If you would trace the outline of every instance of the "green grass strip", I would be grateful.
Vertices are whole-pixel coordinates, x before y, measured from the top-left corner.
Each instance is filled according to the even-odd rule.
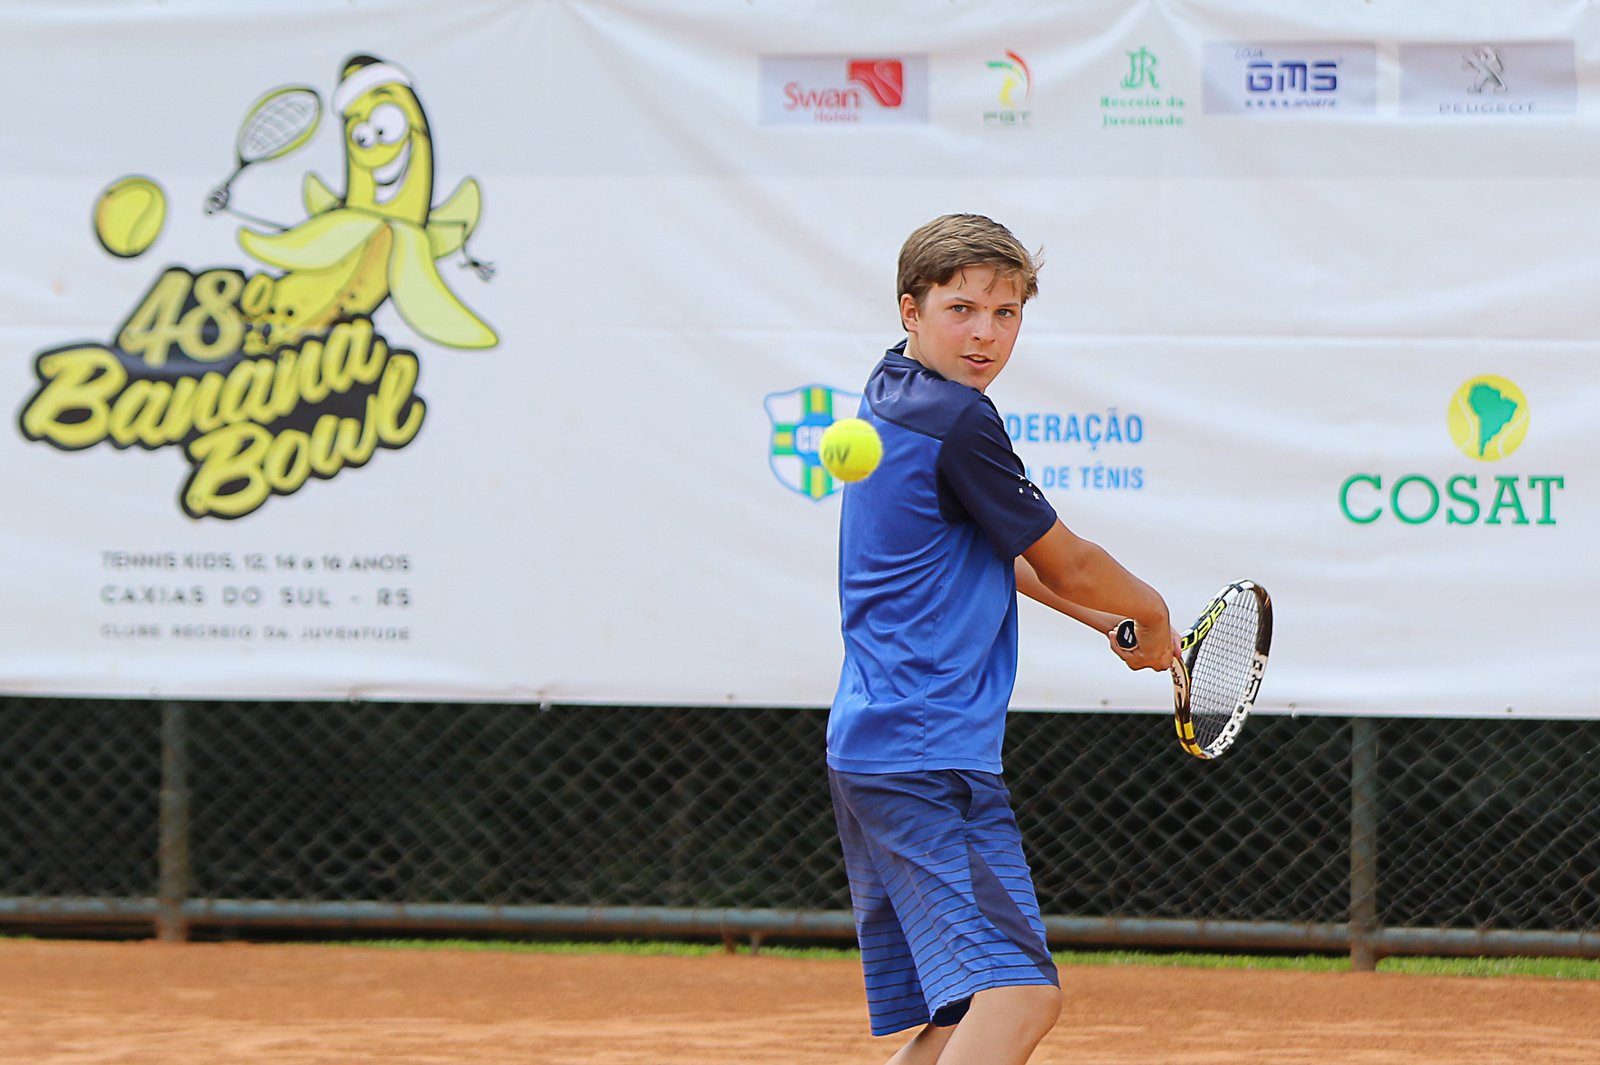
[[[296,945],[418,951],[466,951],[568,955],[612,955],[647,957],[702,957],[729,953],[721,943],[656,940],[504,940],[461,938],[396,938],[341,941],[291,940]],[[1350,960],[1343,955],[1256,955],[1179,952],[1105,950],[1101,951],[1059,951],[1052,954],[1057,964],[1065,967],[1132,966],[1303,972],[1347,972]],[[1565,980],[1600,980],[1600,959],[1552,957],[1444,957],[1402,956],[1380,959],[1377,968],[1382,973],[1461,977],[1530,977]],[[735,945],[736,954],[784,958],[858,961],[860,952],[853,948],[764,944],[754,952],[746,941]],[[25,935],[0,936],[0,942],[41,942],[46,941]]]
[[[514,941],[458,939],[394,939],[353,941],[340,945],[387,949],[422,950],[470,950],[544,954],[700,957],[728,953],[722,944],[648,940],[546,941]],[[1350,967],[1348,957],[1336,955],[1254,955],[1106,950],[1054,952],[1056,964],[1067,967],[1122,966],[1178,967],[1208,969],[1313,972],[1346,972]],[[1378,972],[1440,976],[1505,977],[1518,976],[1573,980],[1600,980],[1600,959],[1517,957],[1404,957],[1381,958]],[[755,952],[762,956],[830,960],[858,960],[859,952],[852,948],[763,945]],[[738,954],[752,954],[749,944],[741,943],[735,948]]]

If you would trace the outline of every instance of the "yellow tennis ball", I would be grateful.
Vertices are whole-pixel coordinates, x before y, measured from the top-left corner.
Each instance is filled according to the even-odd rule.
[[[834,422],[824,433],[820,442],[819,455],[822,463],[831,475],[842,481],[855,482],[864,479],[876,469],[882,457],[882,442],[876,430],[867,422],[859,418],[846,418]]]
[[[129,176],[117,180],[102,192],[95,206],[94,223],[97,237],[104,248],[114,256],[130,258],[140,255],[152,245],[163,228],[166,211],[166,198],[160,186],[150,179],[140,176]]]

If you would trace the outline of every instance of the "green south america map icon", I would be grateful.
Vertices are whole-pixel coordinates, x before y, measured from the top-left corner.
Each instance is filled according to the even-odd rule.
[[[1524,442],[1529,425],[1528,402],[1520,388],[1506,378],[1494,375],[1480,375],[1467,380],[1455,392],[1448,407],[1447,424],[1451,438],[1457,447],[1470,458],[1482,461],[1497,461],[1510,455]]]

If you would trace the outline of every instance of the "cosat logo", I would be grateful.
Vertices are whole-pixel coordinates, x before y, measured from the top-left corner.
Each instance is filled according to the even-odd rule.
[[[1102,94],[1099,101],[1102,118],[1101,128],[1122,128],[1135,127],[1174,128],[1184,125],[1185,98],[1174,93],[1163,93],[1158,69],[1160,60],[1142,44],[1138,49],[1125,52],[1128,64],[1117,83],[1120,92]]]
[[[1482,461],[1497,461],[1508,457],[1518,449],[1525,440],[1529,423],[1527,400],[1520,388],[1505,377],[1486,375],[1468,380],[1454,394],[1448,408],[1447,425],[1452,441],[1468,457]]]
[[[421,370],[417,353],[389,345],[373,318],[387,302],[421,338],[451,348],[480,349],[496,346],[499,338],[443,282],[434,261],[455,253],[485,281],[494,270],[465,251],[480,214],[479,184],[467,177],[443,203],[434,205],[433,133],[409,75],[394,65],[363,54],[347,60],[332,100],[343,133],[344,191],[336,194],[313,172],[301,184],[307,219],[291,227],[263,221],[234,208],[232,184],[251,166],[287,155],[310,140],[322,117],[321,97],[301,85],[272,91],[250,107],[237,137],[237,167],[204,203],[205,214],[231,213],[247,224],[236,233],[241,248],[277,273],[222,266],[197,272],[175,264],[163,270],[108,344],[82,341],[44,351],[34,361],[38,387],[19,414],[24,436],[70,453],[108,442],[115,448],[181,449],[191,469],[178,495],[183,512],[194,518],[236,519],[254,512],[273,495],[292,496],[313,477],[326,480],[369,462],[379,448],[401,449],[417,438],[427,407],[415,390]],[[164,194],[156,183],[143,177],[116,181],[103,193],[95,215],[98,239],[110,255],[132,259],[153,244],[165,213]]]
[[[821,464],[819,451],[822,434],[837,419],[854,415],[859,407],[861,393],[841,391],[818,383],[765,396],[764,403],[771,425],[769,445],[769,464],[774,474],[784,486],[815,501],[825,498],[843,486]]]
[[[1025,128],[1031,123],[1032,112],[1025,107],[1032,95],[1032,77],[1030,69],[1020,54],[1007,50],[1003,59],[986,61],[986,67],[999,73],[1001,79],[997,96],[1000,108],[984,111],[983,125],[993,128]]]
[[[1446,525],[1555,525],[1554,494],[1564,489],[1564,475],[1481,475],[1461,472],[1434,477],[1412,472],[1386,482],[1382,474],[1366,472],[1350,475],[1340,486],[1339,503],[1344,517],[1352,523],[1367,525],[1389,516],[1406,525],[1423,525],[1441,518]],[[1524,443],[1530,424],[1529,403],[1519,386],[1498,375],[1482,375],[1467,380],[1452,395],[1446,413],[1446,428],[1453,443],[1468,459],[1492,464],[1510,457]]]

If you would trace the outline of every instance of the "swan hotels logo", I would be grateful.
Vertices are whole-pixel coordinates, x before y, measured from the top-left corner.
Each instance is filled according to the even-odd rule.
[[[1533,424],[1529,400],[1520,387],[1503,376],[1487,374],[1466,379],[1451,395],[1444,416],[1446,434],[1459,453],[1477,466],[1435,473],[1362,471],[1348,475],[1339,487],[1338,504],[1344,519],[1359,526],[1394,521],[1402,525],[1501,526],[1556,526],[1559,495],[1565,488],[1564,474],[1499,472],[1523,445]]]
[[[928,56],[821,56],[769,55],[760,57],[759,84],[759,115],[762,126],[846,126],[881,124],[898,125],[927,123],[929,110]]]

